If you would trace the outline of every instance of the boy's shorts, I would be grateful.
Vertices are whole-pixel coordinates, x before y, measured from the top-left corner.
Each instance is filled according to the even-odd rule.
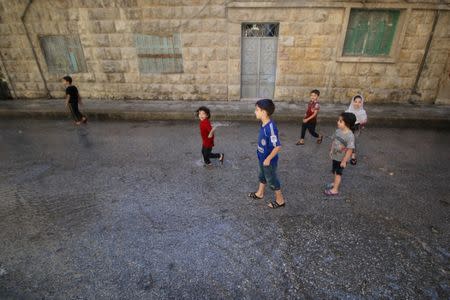
[[[263,164],[259,162],[259,170],[260,168],[259,175],[259,179],[260,183],[267,184],[268,184],[271,189],[275,191],[281,189],[281,185],[276,173],[277,167],[277,165],[263,166]]]
[[[332,160],[332,173],[335,174],[340,175],[342,176],[344,168],[340,167],[341,161]]]

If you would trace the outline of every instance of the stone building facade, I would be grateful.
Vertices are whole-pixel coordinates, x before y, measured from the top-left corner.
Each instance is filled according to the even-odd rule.
[[[320,89],[322,101],[347,102],[354,93],[363,93],[369,102],[388,103],[415,101],[422,103],[450,103],[448,92],[450,65],[450,5],[448,1],[303,1],[289,0],[267,1],[193,0],[20,0],[14,1],[0,0],[0,67],[14,98],[63,97],[63,90],[60,79],[65,74],[72,75],[84,98],[183,100],[223,100],[236,101],[269,96],[279,101],[298,101],[307,99],[312,88]]]

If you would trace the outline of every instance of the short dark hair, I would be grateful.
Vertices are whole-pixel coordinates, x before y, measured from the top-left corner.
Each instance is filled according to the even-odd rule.
[[[317,95],[318,96],[320,96],[320,91],[317,89],[315,89],[311,91],[310,94],[313,93]]]
[[[196,111],[197,117],[200,111],[202,111],[206,113],[208,119],[209,119],[211,115],[210,110],[210,109],[205,106],[203,106],[199,107]]]
[[[72,78],[69,76],[64,76],[62,79],[70,83],[71,85],[72,81]]]
[[[275,109],[275,106],[272,100],[270,99],[261,99],[256,102],[255,106],[257,106],[261,109],[266,111],[268,115],[269,116],[270,116],[274,113]]]
[[[360,95],[356,95],[357,96],[354,96],[353,100],[354,102],[357,98],[358,99],[362,100],[362,96]]]
[[[347,127],[352,130],[354,129],[354,126],[356,122],[356,118],[355,114],[348,112],[344,112],[340,114],[340,117],[342,117],[342,119],[346,126]]]

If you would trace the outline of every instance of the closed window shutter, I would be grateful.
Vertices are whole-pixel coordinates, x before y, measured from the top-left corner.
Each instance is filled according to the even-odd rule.
[[[61,74],[74,73],[87,72],[87,69],[80,41],[77,36],[42,36],[40,39],[41,46],[46,62],[48,70],[51,73]]]
[[[135,44],[136,46],[139,64],[139,69],[141,73],[183,73],[182,54],[181,43],[179,34],[175,34],[171,36],[165,36],[147,35],[137,34],[135,37]]]
[[[349,21],[344,45],[343,54],[345,56],[388,56],[390,53],[400,13],[398,10],[368,10],[352,9]]]

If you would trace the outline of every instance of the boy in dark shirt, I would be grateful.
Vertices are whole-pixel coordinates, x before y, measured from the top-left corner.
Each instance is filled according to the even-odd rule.
[[[82,105],[81,98],[79,95],[78,88],[77,90],[76,86],[72,85],[72,79],[70,76],[66,76],[62,78],[63,82],[63,83],[66,87],[66,106],[69,107],[72,116],[75,121],[76,125],[80,125],[82,121],[83,123],[87,123],[87,119],[84,115],[83,116],[79,110],[78,105]]]
[[[255,111],[256,118],[262,122],[259,132],[258,141],[257,154],[259,162],[259,186],[257,191],[248,194],[248,197],[255,199],[263,199],[266,185],[268,184],[275,194],[275,200],[269,203],[269,207],[274,209],[285,206],[285,202],[281,190],[281,186],[277,176],[278,154],[281,149],[281,144],[278,137],[278,130],[274,122],[270,118],[276,108],[272,100],[268,99],[262,99],[256,102]]]
[[[301,131],[301,136],[300,140],[295,145],[304,145],[304,140],[307,129],[313,137],[317,138],[317,143],[319,144],[322,142],[323,136],[318,134],[315,130],[317,122],[317,117],[320,107],[318,99],[320,95],[320,90],[312,90],[310,94],[310,102],[308,103],[307,110],[303,119]]]
[[[196,112],[200,120],[199,127],[200,125],[200,132],[202,139],[202,153],[204,160],[205,166],[210,166],[211,164],[210,158],[217,158],[223,165],[224,159],[224,153],[212,153],[212,149],[214,146],[214,134],[215,128],[212,128],[209,118],[211,117],[210,110],[206,107],[201,105]]]

